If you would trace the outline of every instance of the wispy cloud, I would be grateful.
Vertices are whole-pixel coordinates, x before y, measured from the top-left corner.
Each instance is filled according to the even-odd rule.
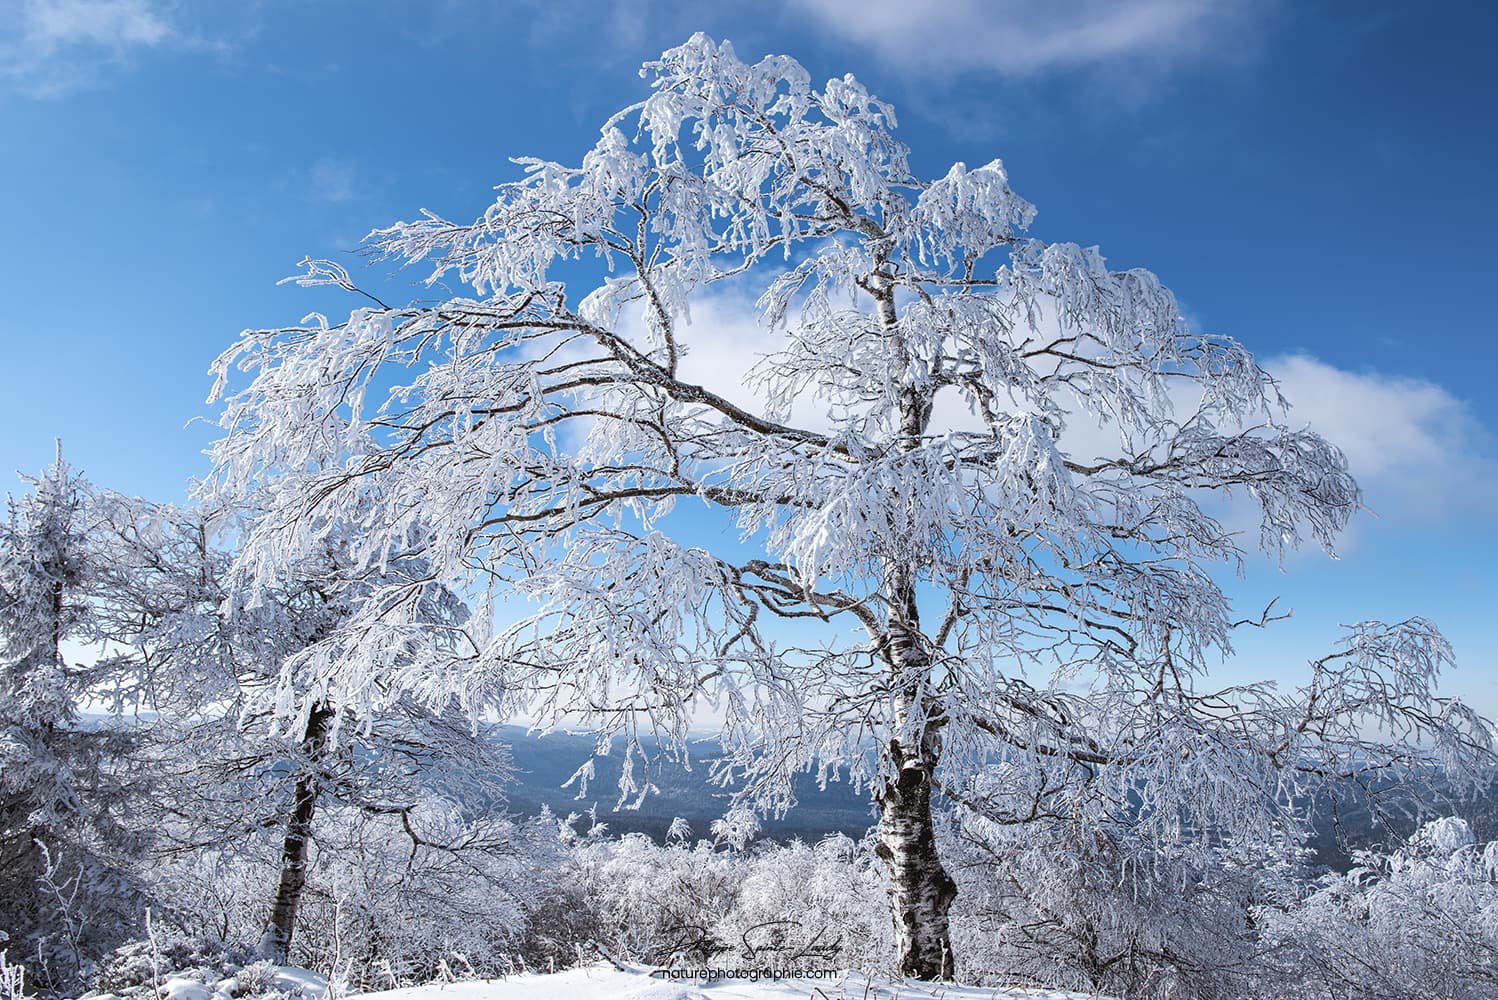
[[[315,161],[309,169],[307,177],[307,188],[309,196],[315,200],[337,204],[350,201],[357,195],[359,185],[356,169],[352,163],[334,158],[322,158]]]
[[[1226,4],[1213,0],[959,0],[936,4],[913,3],[908,0],[790,0],[815,18],[822,29],[869,48],[886,61],[903,68],[944,74],[981,71],[1016,77],[1120,63],[1145,64],[1156,74],[1168,66],[1243,46],[1245,27],[1258,22],[1270,3]]]
[[[102,46],[155,45],[171,36],[171,27],[143,0],[27,0],[23,9],[23,21],[29,30],[30,41],[48,46],[59,46],[78,43]]]
[[[159,5],[149,0],[0,0],[0,19],[10,27],[0,45],[0,82],[34,97],[58,96],[86,82],[103,68],[125,62],[133,53],[186,41]]]
[[[1426,518],[1491,509],[1498,500],[1498,453],[1492,433],[1482,425],[1471,406],[1434,382],[1387,373],[1346,371],[1301,353],[1265,361],[1265,368],[1277,377],[1292,406],[1291,421],[1306,423],[1344,451],[1354,475],[1364,487],[1370,507],[1381,515]]]

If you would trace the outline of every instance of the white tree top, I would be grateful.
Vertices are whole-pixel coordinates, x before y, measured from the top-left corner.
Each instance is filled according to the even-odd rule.
[[[1328,548],[1361,500],[1340,451],[1289,418],[1273,381],[1235,340],[1188,330],[1171,293],[1147,270],[1109,271],[1099,251],[1027,236],[1034,208],[1013,192],[1000,161],[926,180],[913,175],[890,108],[849,76],[818,87],[786,56],[745,64],[729,46],[699,35],[644,67],[653,94],[610,119],[579,167],[531,159],[471,225],[430,215],[371,234],[374,255],[426,267],[438,299],[391,307],[370,296],[344,320],[249,332],[215,364],[226,435],[214,448],[216,492],[250,494],[266,514],[246,537],[244,565],[265,578],[345,525],[357,564],[379,566],[418,539],[433,578],[466,591],[530,598],[534,611],[455,654],[393,662],[379,647],[411,607],[411,588],[394,582],[359,620],[365,655],[312,666],[343,701],[402,689],[576,719],[631,737],[646,725],[679,742],[704,703],[725,717],[725,739],[757,802],[783,806],[795,770],[849,768],[857,780],[888,772],[890,740],[940,751],[948,794],[979,809],[1044,810],[1060,787],[1107,785],[1116,804],[1146,775],[1162,828],[1219,800],[1242,807],[1256,794],[1282,798],[1300,775],[1424,757],[1401,748],[1404,736],[1441,736],[1449,747],[1487,747],[1483,726],[1433,694],[1432,682],[1450,652],[1429,623],[1357,626],[1345,651],[1321,661],[1309,689],[1283,694],[1270,685],[1212,691],[1204,672],[1241,621],[1209,572],[1245,554],[1208,505],[1213,494],[1243,494],[1258,505],[1260,546],[1277,555],[1307,540]],[[722,394],[683,377],[693,299],[724,287],[755,289],[767,355],[754,374],[762,402]],[[756,558],[711,548],[668,519],[679,500],[730,511]],[[300,283],[360,290],[337,264],[308,260]],[[812,646],[774,619],[847,621]],[[957,427],[933,424],[933,407],[959,399],[973,416]],[[1013,770],[1001,795],[974,776],[996,760]],[[1367,742],[1370,718],[1394,731],[1387,743]],[[826,419],[797,421],[808,396]],[[626,766],[625,793],[645,787]]]

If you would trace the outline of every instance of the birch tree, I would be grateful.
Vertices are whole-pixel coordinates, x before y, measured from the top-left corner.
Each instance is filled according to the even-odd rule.
[[[1188,329],[1169,290],[1147,270],[1110,271],[1098,250],[1028,236],[1034,208],[1014,192],[1000,160],[926,179],[913,172],[891,108],[848,75],[819,86],[788,56],[744,63],[730,46],[699,35],[644,67],[650,95],[611,118],[578,166],[527,158],[474,223],[425,214],[370,235],[373,257],[422,268],[434,297],[388,305],[332,262],[308,260],[299,281],[359,295],[346,319],[247,332],[215,365],[223,428],[211,491],[253,498],[267,513],[245,539],[244,565],[262,570],[317,547],[342,523],[355,564],[375,567],[420,521],[431,575],[462,592],[514,600],[468,648],[440,660],[381,661],[378,637],[409,627],[409,585],[392,582],[361,609],[350,656],[304,665],[313,685],[350,704],[404,690],[529,711],[545,724],[583,720],[626,747],[621,797],[645,794],[637,734],[650,729],[683,754],[687,729],[704,710],[723,720],[723,779],[754,809],[786,809],[798,771],[859,782],[876,801],[901,973],[929,979],[952,974],[947,914],[955,889],[937,854],[931,812],[941,800],[1014,823],[1082,797],[1173,838],[1272,828],[1307,781],[1481,756],[1489,739],[1481,720],[1433,693],[1450,651],[1429,622],[1359,625],[1298,692],[1263,684],[1222,691],[1206,678],[1238,627],[1274,616],[1236,613],[1211,572],[1241,562],[1244,543],[1219,520],[1226,496],[1254,505],[1262,547],[1278,556],[1304,542],[1329,548],[1361,501],[1340,451],[1290,418],[1273,380],[1236,340]],[[760,359],[745,393],[718,391],[685,374],[683,361],[708,332],[691,322],[691,306],[728,292],[756,297]],[[701,509],[729,518],[741,538],[722,545],[692,526]]]

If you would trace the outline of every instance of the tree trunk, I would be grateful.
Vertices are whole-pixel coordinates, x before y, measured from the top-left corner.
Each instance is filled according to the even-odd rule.
[[[896,774],[877,793],[880,815],[878,853],[887,867],[899,974],[921,980],[952,980],[954,967],[949,930],[949,909],[957,894],[956,885],[944,869],[937,853],[931,803],[934,773],[940,756],[939,721],[932,718],[928,689],[932,662],[930,649],[921,630],[916,595],[916,573],[903,554],[893,552],[886,568],[884,595],[890,604],[886,638],[891,688],[899,694],[894,721],[896,734],[886,747]],[[931,389],[923,389],[909,374],[913,363],[899,330],[893,266],[882,258],[871,271],[869,289],[876,302],[879,321],[900,361],[901,384],[897,392],[895,450],[908,453],[919,448],[929,423],[932,404]],[[902,525],[891,523],[891,537],[897,537]]]
[[[292,806],[283,843],[280,873],[266,928],[257,947],[260,956],[277,964],[285,964],[295,926],[297,911],[305,884],[308,848],[319,790],[317,776],[304,770],[295,785]],[[334,713],[328,708],[319,706],[309,714],[302,744],[303,750],[308,759],[315,762],[322,756],[326,745],[327,730]]]
[[[949,930],[949,909],[957,894],[956,886],[943,867],[937,852],[931,806],[932,780],[930,764],[892,742],[890,748],[899,764],[898,779],[884,785],[880,799],[879,840],[875,850],[887,867],[899,974],[922,980],[950,980],[954,972]]]
[[[950,980],[955,972],[949,932],[949,909],[958,892],[937,854],[932,808],[933,777],[940,753],[937,728],[927,716],[923,692],[930,673],[930,659],[918,630],[918,613],[912,576],[904,567],[890,570],[887,589],[891,597],[889,648],[892,683],[901,693],[894,721],[898,735],[886,747],[896,775],[879,789],[879,840],[876,851],[887,867],[899,974],[922,980]]]

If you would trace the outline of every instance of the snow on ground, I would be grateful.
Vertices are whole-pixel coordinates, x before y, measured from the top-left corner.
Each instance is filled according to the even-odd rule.
[[[527,974],[506,979],[432,985],[365,995],[359,1000],[1103,1000],[1089,995],[1050,990],[1009,989],[902,982],[850,972],[830,978],[751,982],[743,978],[709,981],[650,977],[648,970],[624,971],[602,963],[554,974]]]
[[[305,969],[288,966],[275,966],[264,963],[241,970],[239,974],[209,982],[200,978],[202,973],[166,975],[158,985],[146,984],[126,990],[121,994],[106,992],[85,993],[83,1000],[143,1000],[147,997],[155,997],[161,1000],[232,1000],[249,997],[275,997],[279,1000],[323,1000],[329,990],[326,977]]]

